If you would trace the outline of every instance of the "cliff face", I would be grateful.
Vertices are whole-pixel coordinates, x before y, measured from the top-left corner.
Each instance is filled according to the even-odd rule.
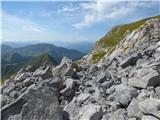
[[[157,17],[148,19],[142,20],[141,24],[133,24],[132,31],[123,32],[123,38],[119,33],[123,27],[119,26],[116,27],[109,33],[102,39],[103,42],[97,42],[96,46],[92,52],[76,63],[69,59],[64,58],[58,66],[42,66],[35,70],[31,66],[18,72],[16,76],[12,77],[6,81],[1,90],[2,92],[2,120],[76,120],[152,120],[160,120],[160,44],[160,19]],[[114,42],[109,44],[107,42],[105,37],[108,39],[108,35]],[[108,45],[103,45],[105,41]],[[114,39],[110,36],[116,37]]]

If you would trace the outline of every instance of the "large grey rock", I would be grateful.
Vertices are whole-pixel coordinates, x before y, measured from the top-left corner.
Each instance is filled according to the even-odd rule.
[[[15,86],[16,88],[16,90],[21,90],[23,87],[23,83],[21,82],[17,82]]]
[[[79,120],[101,120],[101,119],[103,115],[102,108],[98,105],[91,104],[87,105],[80,109],[79,114]]]
[[[50,66],[43,66],[39,68],[33,73],[33,76],[38,76],[44,78],[42,79],[47,79],[51,77],[52,77],[52,73],[51,68]]]
[[[102,72],[97,76],[96,81],[96,82],[103,83],[106,79],[106,73],[104,72]]]
[[[66,113],[70,114],[68,115],[65,114],[64,116],[63,114],[64,118],[68,118],[70,120],[78,120],[79,107],[75,104],[75,98],[73,98],[73,99],[70,103],[65,106],[64,107],[63,111]]]
[[[159,73],[155,70],[151,68],[146,68],[148,69],[141,69],[137,71],[137,76],[129,79],[128,84],[131,86],[139,88],[145,88],[149,86],[153,86],[155,87],[160,85],[160,77]]]
[[[109,120],[126,120],[126,111],[123,109],[118,109],[118,110],[111,114]]]
[[[31,77],[26,78],[23,82],[24,87],[25,86],[29,86],[34,83],[34,79]]]
[[[61,78],[56,77],[56,78],[51,79],[49,82],[49,83],[51,86],[52,87],[56,88],[58,91],[63,90],[61,89],[65,88],[65,80]]]
[[[8,96],[1,95],[0,98],[1,96],[1,107],[5,106],[7,103],[9,98],[8,97]]]
[[[18,92],[16,91],[11,91],[9,95],[11,97],[16,99],[18,96]]]
[[[108,96],[108,100],[113,101],[116,103],[118,103],[124,107],[127,107],[130,101],[138,95],[137,90],[132,88],[127,88],[129,89],[125,89],[120,91],[115,92],[115,93]]]
[[[135,99],[133,99],[129,105],[127,109],[128,116],[130,117],[141,118],[141,113],[138,105],[139,103],[139,101]]]
[[[160,100],[160,86],[159,86],[155,88],[155,91],[156,93],[159,97]]]
[[[14,82],[9,82],[11,83],[3,87],[2,92],[2,94],[7,95],[13,90],[15,90],[16,87]]]
[[[63,58],[60,65],[59,65],[53,69],[52,68],[52,73],[53,77],[58,77],[71,76],[75,76],[76,72],[76,69],[78,69],[77,65],[71,61],[71,60],[67,58]]]
[[[139,106],[140,110],[142,113],[154,116],[160,119],[160,100],[158,99],[153,98],[149,98],[145,100],[141,102],[140,102],[138,106]]]
[[[28,72],[24,72],[26,73],[20,73],[15,76],[14,80],[18,82],[21,82],[28,77],[30,77],[32,74]]]
[[[27,66],[25,69],[26,72],[34,72],[35,71],[35,67],[33,66]]]
[[[137,54],[135,54],[131,55],[123,60],[120,64],[122,68],[124,68],[130,65],[133,66],[136,64],[137,60],[141,58],[141,54],[139,53]]]
[[[65,85],[66,87],[60,91],[61,94],[66,97],[67,100],[70,100],[74,95],[75,89],[76,81],[70,78],[69,78],[65,80]]]
[[[109,120],[109,115],[108,114],[104,114],[101,120]]]
[[[102,83],[102,86],[106,88],[106,89],[110,87],[112,85],[111,81],[106,81]]]
[[[143,115],[141,120],[159,120],[159,119],[153,116],[147,115]]]
[[[60,109],[58,99],[57,99],[55,91],[47,87],[36,87],[32,86],[14,102],[8,105],[3,107],[2,110],[1,115],[2,113],[2,120],[50,120],[54,119],[55,120],[62,120],[61,110]]]
[[[86,93],[81,93],[76,99],[76,100],[78,103],[82,103],[87,100],[90,96],[90,94]]]

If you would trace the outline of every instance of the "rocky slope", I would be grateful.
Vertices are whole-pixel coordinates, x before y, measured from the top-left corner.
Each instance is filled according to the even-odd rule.
[[[2,93],[2,120],[159,120],[160,118],[160,35],[160,20],[157,18],[153,18],[148,20],[142,25],[130,33],[126,34],[122,40],[118,43],[110,55],[107,54],[103,56],[98,64],[88,64],[90,60],[89,57],[92,53],[85,58],[85,64],[76,64],[69,59],[63,58],[59,66],[43,66],[34,71],[33,72],[32,67],[24,69],[18,72],[16,76],[7,80],[1,89]]]
[[[158,36],[158,27],[155,27],[157,24],[156,20],[160,19],[160,16],[156,16],[154,17],[146,18],[129,24],[119,25],[114,27],[103,37],[98,41],[97,42],[94,48],[91,53],[85,56],[80,62],[85,63],[89,63],[87,64],[94,63],[99,63],[102,58],[104,59],[109,58],[109,56],[113,58],[115,56],[119,54],[123,54],[129,51],[129,49],[136,48],[134,47],[138,46],[143,43],[149,41],[150,37],[153,36],[157,38]],[[102,63],[101,61],[100,65]],[[149,30],[150,29],[152,30]]]

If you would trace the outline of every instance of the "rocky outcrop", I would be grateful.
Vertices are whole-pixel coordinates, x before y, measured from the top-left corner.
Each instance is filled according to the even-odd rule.
[[[75,77],[76,76],[76,72],[77,66],[74,62],[73,64],[73,61],[65,57],[64,57],[61,62],[61,64],[57,66],[57,67],[52,70],[52,74],[54,77],[59,76],[63,77],[66,76],[74,76]]]
[[[28,90],[18,97],[14,102],[3,107],[1,112],[2,114],[2,120],[40,120],[49,119],[49,120],[53,119],[58,120],[62,120],[62,114],[61,110],[59,106],[59,102],[57,96],[56,97],[56,92],[48,87],[44,86],[36,87],[37,86],[32,86],[28,88]]]
[[[146,88],[150,86],[155,86],[153,87],[160,86],[160,76],[158,72],[158,71],[155,70],[151,68],[144,68],[146,69],[142,68],[144,69],[140,69],[136,71],[137,73],[138,74],[134,77],[129,79],[128,85],[129,84],[131,86],[141,88]]]
[[[64,58],[59,65],[55,67],[51,66],[42,66],[35,70],[19,71],[16,76],[11,78],[5,82],[1,89],[2,93],[2,120],[74,120],[160,120],[160,46],[160,38],[157,34],[157,28],[160,33],[159,19],[151,19],[139,28],[130,33],[126,34],[123,39],[118,45],[110,56],[102,58],[98,64],[78,64],[78,65],[68,58]],[[130,44],[134,45],[132,47],[128,48],[124,51],[123,47]]]

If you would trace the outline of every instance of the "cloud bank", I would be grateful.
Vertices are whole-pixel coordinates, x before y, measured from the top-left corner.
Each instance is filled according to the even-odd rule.
[[[87,11],[85,15],[84,16],[83,20],[78,22],[72,25],[76,28],[79,29],[81,29],[86,27],[90,27],[90,26],[95,24],[98,23],[108,20],[117,19],[117,18],[121,18],[136,11],[137,9],[137,7],[147,7],[149,8],[155,2],[143,2],[137,1],[139,2],[134,1],[126,2],[122,2],[122,0],[117,0],[113,2],[109,1],[108,2],[104,2],[104,0],[97,0],[96,2],[80,3],[81,9],[82,9]]]

